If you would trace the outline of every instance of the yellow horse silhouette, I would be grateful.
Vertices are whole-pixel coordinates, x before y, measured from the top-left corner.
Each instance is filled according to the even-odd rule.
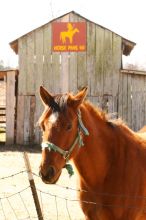
[[[73,28],[73,26],[70,22],[69,24],[68,22],[67,27],[68,30],[63,32],[60,32],[60,39],[64,45],[66,42],[66,38],[68,38],[71,45],[73,41],[73,36],[76,35],[74,34],[79,32],[78,28]]]

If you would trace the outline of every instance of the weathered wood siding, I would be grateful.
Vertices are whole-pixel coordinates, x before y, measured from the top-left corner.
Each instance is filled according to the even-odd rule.
[[[54,21],[59,22],[66,22],[70,21],[73,22],[82,21],[87,23],[87,52],[52,52],[51,47],[52,43],[51,28],[51,22],[43,26],[20,38],[18,42],[19,62],[20,69],[19,76],[18,92],[17,119],[17,142],[26,143],[33,139],[35,143],[39,143],[41,136],[39,128],[35,126],[43,110],[43,106],[41,103],[39,96],[39,86],[44,85],[50,92],[55,93],[71,91],[75,92],[83,86],[88,86],[88,97],[91,101],[110,112],[117,112],[117,101],[119,86],[119,69],[121,68],[122,52],[121,46],[122,42],[121,37],[112,32],[85,19],[73,13],[72,13]],[[30,123],[30,107],[30,102],[32,96],[34,97],[35,107],[32,123]],[[30,133],[30,128],[34,127],[34,132]],[[20,111],[24,105],[24,112]]]
[[[14,144],[15,130],[15,113],[16,101],[15,90],[16,76],[16,72],[14,71],[9,72],[8,70],[6,80],[6,143],[7,145],[12,144]]]
[[[129,127],[136,131],[142,128],[146,123],[146,72],[122,70],[120,74],[119,88],[118,107],[118,115],[127,123]]]

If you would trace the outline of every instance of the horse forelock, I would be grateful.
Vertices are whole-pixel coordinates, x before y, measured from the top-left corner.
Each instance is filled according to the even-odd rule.
[[[53,110],[59,112],[66,112],[67,106],[67,104],[68,94],[62,94],[64,95],[59,94],[59,95],[54,96],[54,102],[56,103],[56,107],[55,105]]]
[[[48,106],[50,108],[45,108],[44,112],[43,112],[38,121],[39,126],[42,127],[43,123],[48,117],[50,109],[53,111],[51,112],[59,112],[57,113],[61,112],[65,114],[67,109],[67,103],[68,95],[66,94],[60,95],[62,94],[59,94],[55,96],[54,97],[53,101],[50,102]]]

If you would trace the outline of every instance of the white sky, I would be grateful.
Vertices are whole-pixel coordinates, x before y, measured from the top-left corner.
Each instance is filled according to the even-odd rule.
[[[130,56],[126,58],[126,61],[135,64],[144,65],[146,70],[146,4],[146,0],[0,0],[0,61],[2,58],[5,62],[5,65],[10,65],[15,67],[17,64],[17,57],[9,47],[9,43],[20,36],[46,23],[54,17],[57,17],[66,13],[73,10],[90,20],[91,20],[107,28],[128,39],[137,43],[137,45],[132,52]]]

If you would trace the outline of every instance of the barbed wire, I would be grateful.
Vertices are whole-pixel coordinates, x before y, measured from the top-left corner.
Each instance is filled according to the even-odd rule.
[[[141,210],[141,208],[142,207],[138,207],[133,205],[117,204],[111,204],[97,203],[98,202],[84,200],[72,199],[67,198],[52,194],[49,192],[45,192],[39,189],[37,189],[37,191],[43,193],[41,194],[46,194],[52,197],[54,197],[70,202],[76,202],[88,204],[93,205],[95,205],[99,207],[104,207],[119,208],[123,208],[132,209],[136,209]],[[145,210],[144,207],[142,210]]]
[[[62,186],[62,185],[56,183],[55,186],[57,186],[64,189],[69,190],[75,191],[78,192],[83,192],[92,194],[100,196],[115,197],[131,198],[131,199],[135,198],[133,199],[146,199],[146,196],[134,195],[132,195],[119,194],[111,193],[98,192],[92,191],[88,191],[84,189],[77,189],[70,187],[66,186]],[[37,177],[40,178],[41,178],[39,175],[33,172],[32,174]]]
[[[142,200],[146,199],[146,196],[134,195],[115,194],[105,193],[92,192],[82,189],[76,189],[71,187],[59,185],[60,184],[55,184],[57,187],[62,188],[68,190],[72,190],[77,192],[94,193],[94,195],[102,196],[113,197],[121,199],[133,199],[132,204],[124,204],[124,201],[120,200],[119,199],[119,204],[104,203],[100,202],[84,200],[74,199],[58,195],[52,193],[47,191],[47,192],[42,190],[37,187],[36,189],[40,196],[41,207],[42,209],[43,216],[44,218],[44,215],[46,220],[47,218],[45,214],[45,210],[43,208],[43,203],[42,196],[45,195],[53,197],[54,199],[56,211],[56,219],[58,220],[59,218],[59,212],[58,208],[57,199],[61,199],[65,201],[66,208],[68,216],[68,219],[71,220],[71,215],[69,211],[68,203],[71,202],[75,202],[85,204],[93,205],[97,207],[104,208],[119,208],[135,210],[140,210],[145,211],[145,207],[141,208],[140,206],[136,205],[131,205],[137,202],[136,200],[142,199]],[[30,213],[26,204],[25,203],[23,198],[21,194],[25,191],[32,187],[29,184],[28,186],[10,195],[5,195],[7,196],[0,197],[0,201],[1,211],[3,213],[4,219],[7,219],[6,216],[4,208],[2,202],[5,199],[9,205],[16,219],[17,220],[37,219],[39,217],[32,217]],[[17,194],[20,198],[27,215],[25,218],[19,218],[12,203],[10,202],[10,198],[13,197],[17,196]],[[0,180],[4,180],[10,178],[14,178],[12,177],[28,172],[25,170],[0,178]],[[37,174],[33,172],[33,175],[38,178],[40,178],[41,177]]]
[[[4,180],[9,178],[13,178],[13,177],[18,175],[21,174],[26,173],[28,171],[26,170],[22,170],[22,171],[9,175],[10,176],[1,177],[0,180]]]
[[[62,186],[62,185],[56,183],[55,186],[68,190],[70,190],[78,192],[83,192],[92,194],[93,193],[95,195],[101,196],[114,197],[118,197],[129,198],[133,199],[131,198],[138,199],[146,199],[146,196],[136,195],[130,195],[120,194],[101,192],[92,191],[88,191],[84,189],[77,189],[70,187],[66,186]],[[15,176],[25,173],[27,173],[27,170],[23,170],[16,173],[12,174],[11,175],[0,178],[0,180],[4,180],[9,178],[13,178]],[[38,177],[40,179],[42,178],[37,174],[34,172],[32,172],[33,176]]]

